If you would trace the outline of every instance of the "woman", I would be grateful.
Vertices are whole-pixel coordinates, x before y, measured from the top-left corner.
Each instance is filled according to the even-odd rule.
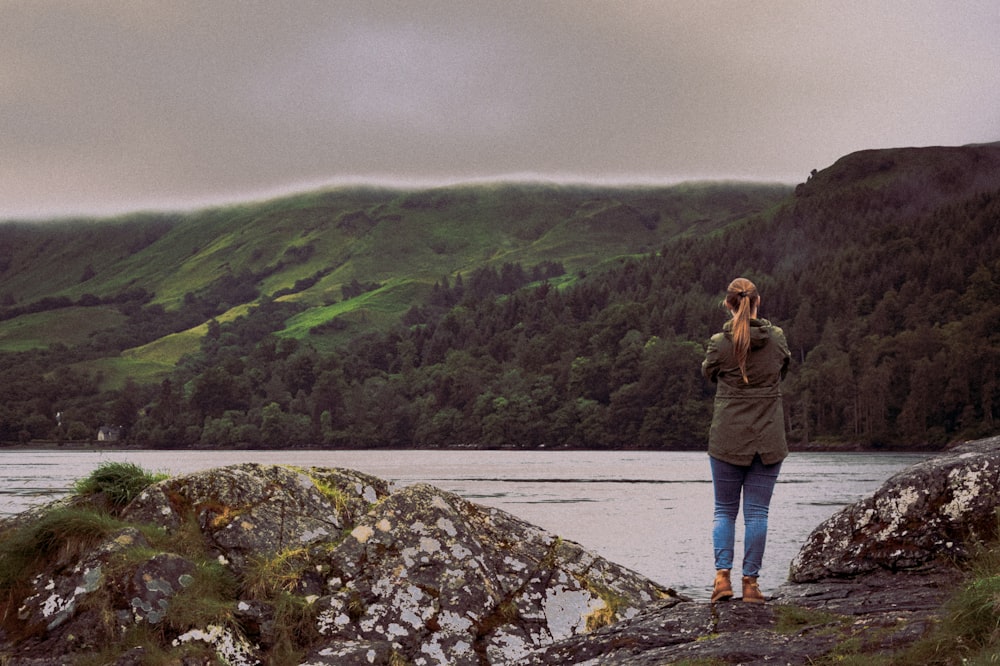
[[[733,564],[736,520],[742,493],[745,530],[745,547],[742,565],[743,602],[762,603],[764,599],[757,582],[766,543],[768,508],[781,465],[788,452],[785,434],[780,385],[788,369],[790,354],[783,331],[758,315],[760,296],[755,285],[744,277],[730,282],[724,302],[732,317],[709,341],[702,371],[706,378],[717,384],[708,450],[710,457],[714,491],[713,541],[716,572],[712,602],[733,598],[730,574]]]

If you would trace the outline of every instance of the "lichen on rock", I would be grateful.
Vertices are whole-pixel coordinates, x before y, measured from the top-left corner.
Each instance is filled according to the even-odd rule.
[[[918,570],[952,565],[968,556],[968,544],[996,535],[997,511],[1000,494],[1000,438],[990,438],[958,447],[947,453],[909,467],[893,476],[873,495],[843,509],[815,529],[791,564],[789,580],[800,583],[884,571]]]
[[[155,627],[169,650],[206,650],[233,664],[266,663],[272,649],[299,649],[306,664],[372,664],[404,660],[412,665],[508,663],[556,640],[592,631],[599,616],[602,624],[632,616],[653,600],[677,598],[663,587],[500,510],[480,506],[424,483],[391,492],[388,482],[349,470],[241,464],[162,480],[141,492],[120,514],[128,526],[95,544],[72,567],[38,573],[20,603],[20,622],[38,627],[26,642],[3,637],[4,650],[18,646],[18,656],[1,653],[9,664],[27,663],[52,650],[73,651],[111,642],[138,626]],[[122,664],[134,662],[147,648],[121,645]],[[81,595],[99,593],[100,604],[80,604]],[[151,542],[138,527],[157,537]]]
[[[340,546],[326,556],[334,575],[319,617],[323,632],[335,642],[369,646],[383,659],[394,642],[418,643],[421,647],[413,664],[503,663],[520,657],[534,648],[585,630],[589,613],[606,605],[588,582],[593,577],[606,583],[628,601],[619,610],[622,617],[654,599],[669,596],[670,592],[634,573],[589,554],[579,547],[499,510],[480,506],[429,485],[417,484],[398,491],[369,511]],[[329,645],[316,649],[313,660],[332,649]],[[353,604],[358,611],[354,622],[346,609]]]

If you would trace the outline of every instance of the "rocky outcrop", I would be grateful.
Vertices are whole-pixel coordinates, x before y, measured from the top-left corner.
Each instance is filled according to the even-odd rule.
[[[499,664],[517,661],[536,648],[635,615],[653,600],[666,598],[676,604],[678,597],[648,580],[504,512],[477,505],[428,485],[418,484],[399,491],[370,512],[352,529],[349,537],[323,559],[329,570],[326,595],[319,603],[318,627],[324,638],[310,656],[307,664],[362,664],[379,663],[407,645],[405,657],[416,664]],[[364,608],[350,611],[357,599]]]
[[[936,622],[942,605],[963,580],[959,566],[976,542],[996,536],[1000,495],[1000,437],[969,443],[905,469],[887,480],[875,493],[838,512],[814,530],[791,565],[789,582],[777,589],[767,605],[685,603],[678,605],[650,605],[642,614],[615,625],[539,649],[523,662],[527,666],[582,664],[606,666],[651,666],[700,659],[748,665],[807,664],[835,655],[845,644],[864,654],[904,648],[925,634]]]
[[[941,580],[894,581],[886,579],[853,588],[782,588],[765,604],[691,602],[673,605],[654,603],[634,618],[536,650],[517,666],[561,666],[570,664],[592,666],[660,666],[679,663],[740,664],[744,666],[799,665],[824,663],[846,645],[860,653],[876,653],[908,647],[933,626],[939,606],[952,587],[941,587]],[[918,599],[907,599],[909,594],[922,588],[927,592]]]
[[[12,666],[71,663],[75,655],[104,647],[109,665],[139,664],[164,648],[182,665],[220,658],[231,664],[294,663],[313,666],[387,664],[648,666],[698,660],[708,663],[807,664],[830,657],[849,644],[858,652],[893,650],[911,644],[933,625],[941,605],[962,578],[956,564],[969,554],[969,543],[995,535],[1000,437],[966,445],[898,473],[872,495],[837,513],[812,533],[792,565],[790,579],[764,605],[694,602],[502,511],[477,505],[427,484],[392,491],[384,481],[347,470],[240,465],[169,479],[148,488],[121,512],[120,520],[103,532],[89,528],[48,554],[48,564],[25,583],[15,622],[7,621],[0,639],[0,662]],[[5,537],[31,522],[19,517],[0,528]],[[153,627],[158,645],[138,642],[141,627]]]
[[[0,659],[7,665],[68,663],[78,654],[113,646],[105,663],[132,664],[165,645],[126,644],[120,638],[140,635],[137,627],[153,627],[169,649],[184,655],[217,655],[232,664],[268,664],[278,652],[298,654],[296,663],[345,665],[391,663],[472,665],[514,663],[539,647],[632,617],[651,602],[679,603],[682,599],[669,590],[502,511],[481,506],[423,483],[391,492],[384,481],[348,470],[310,469],[244,464],[164,480],[146,489],[115,518],[105,517],[84,531],[91,537],[65,536],[63,550],[26,582],[16,621],[5,622]],[[71,521],[93,519],[92,514],[70,514]],[[25,529],[23,519],[10,529]]]
[[[1000,503],[1000,437],[964,444],[945,454],[912,466],[896,474],[871,496],[841,510],[812,533],[791,565],[789,580],[802,583],[850,577],[877,572],[937,570],[967,558],[970,544],[995,536],[998,524],[997,508]]]

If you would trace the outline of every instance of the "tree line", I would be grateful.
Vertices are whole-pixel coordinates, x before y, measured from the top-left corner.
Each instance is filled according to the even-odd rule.
[[[699,376],[705,341],[726,319],[720,303],[726,284],[739,274],[756,281],[762,294],[762,314],[785,329],[795,360],[784,388],[787,425],[792,443],[854,443],[868,447],[925,448],[996,433],[1000,396],[1000,236],[992,230],[1000,215],[1000,189],[986,189],[957,197],[934,196],[902,179],[879,190],[842,188],[831,193],[810,181],[783,207],[709,236],[681,239],[645,256],[625,258],[566,280],[559,264],[505,264],[441,278],[424,302],[416,303],[393,330],[356,337],[337,353],[319,353],[308,341],[276,336],[296,306],[266,298],[247,315],[223,324],[213,323],[198,353],[185,358],[162,384],[100,393],[95,380],[65,367],[67,349],[0,355],[8,382],[0,391],[0,440],[40,437],[71,439],[103,422],[121,425],[128,444],[150,447],[518,447],[691,449],[704,447],[714,389]]]

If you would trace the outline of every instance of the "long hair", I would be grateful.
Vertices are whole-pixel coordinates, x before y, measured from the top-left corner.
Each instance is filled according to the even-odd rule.
[[[746,371],[746,364],[750,348],[750,320],[760,301],[760,297],[756,287],[750,280],[741,277],[735,279],[729,284],[724,302],[731,312],[733,317],[732,328],[732,337],[735,354],[744,382],[749,383]]]

